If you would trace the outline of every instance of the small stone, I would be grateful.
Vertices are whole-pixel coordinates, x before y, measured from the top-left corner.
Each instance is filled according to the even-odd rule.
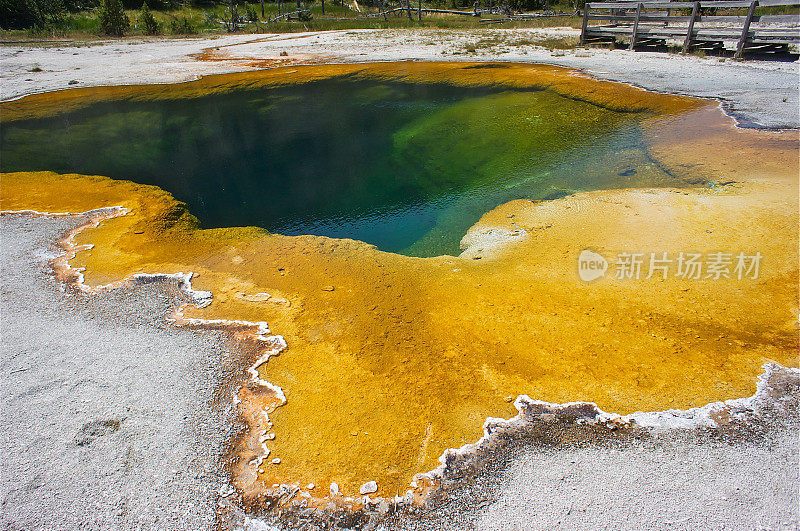
[[[315,484],[313,483],[309,483],[306,488],[308,490],[313,490],[315,488]]]
[[[331,292],[335,290],[335,287],[330,285],[325,285],[327,286],[324,286],[320,289],[323,291]]]
[[[388,514],[391,507],[387,500],[383,500],[381,501],[380,501],[377,508],[380,515],[386,515]]]
[[[287,307],[291,307],[291,303],[288,299],[281,297],[273,296],[270,300],[271,303],[278,305],[282,305]]]
[[[504,398],[504,400],[509,403],[510,403],[514,401],[514,397],[513,395],[509,395]]]
[[[279,55],[282,57],[284,57],[288,56],[288,53],[285,51],[281,51]]]
[[[370,481],[365,483],[361,486],[359,490],[360,494],[364,495],[373,493],[377,492],[378,488],[376,481]]]
[[[339,487],[337,483],[333,482],[332,482],[329,489],[330,493],[331,496],[335,496],[339,494]]]
[[[271,462],[273,463],[271,464],[279,465],[281,463],[281,459],[279,458],[274,458]]]
[[[75,85],[79,83],[77,80],[70,80],[68,83],[68,85]]]
[[[251,294],[249,295],[245,293],[240,293],[239,297],[250,302],[263,302],[269,300],[271,297],[270,293],[260,292],[259,293]]]

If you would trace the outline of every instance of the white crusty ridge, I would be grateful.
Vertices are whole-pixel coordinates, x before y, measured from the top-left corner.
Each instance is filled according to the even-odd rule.
[[[758,380],[756,392],[752,396],[710,403],[704,406],[685,410],[672,410],[653,412],[637,412],[625,416],[603,411],[594,402],[573,402],[558,404],[533,399],[526,395],[521,395],[513,402],[519,413],[510,419],[488,418],[483,425],[484,435],[475,443],[467,444],[459,448],[446,450],[439,458],[440,464],[436,469],[416,476],[412,486],[417,486],[416,478],[422,478],[438,483],[448,478],[457,477],[466,469],[476,467],[504,445],[508,438],[532,432],[546,423],[564,422],[609,430],[626,429],[640,429],[652,434],[697,430],[720,427],[731,422],[747,423],[765,419],[775,411],[791,407],[790,402],[796,403],[800,397],[794,395],[800,387],[800,369],[785,367],[775,363],[766,363]],[[410,489],[404,498],[407,502],[414,498],[414,490]],[[781,385],[786,381],[791,385]]]
[[[167,319],[176,325],[210,329],[231,330],[247,330],[253,339],[264,345],[263,353],[248,370],[253,383],[271,389],[280,400],[282,404],[286,402],[285,394],[280,387],[260,378],[257,369],[272,356],[278,354],[288,346],[281,335],[271,335],[267,322],[253,322],[238,320],[188,318],[183,316],[185,308],[190,305],[199,308],[207,307],[213,300],[213,294],[209,291],[195,290],[192,285],[193,272],[161,273],[137,273],[131,276],[105,285],[93,286],[86,284],[82,268],[73,268],[69,262],[81,251],[93,248],[92,244],[78,245],[73,241],[76,235],[88,228],[96,228],[102,221],[128,214],[129,210],[121,206],[111,206],[90,210],[82,213],[62,212],[43,212],[32,210],[8,211],[0,211],[0,215],[28,215],[48,217],[86,216],[87,222],[70,230],[65,238],[59,242],[64,252],[57,255],[52,261],[52,266],[57,275],[62,281],[62,290],[67,283],[86,293],[91,293],[115,289],[129,282],[136,284],[144,284],[166,280],[175,280],[179,289],[190,301],[179,306]]]

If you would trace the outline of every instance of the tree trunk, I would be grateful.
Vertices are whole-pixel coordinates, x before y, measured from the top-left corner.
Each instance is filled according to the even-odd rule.
[[[261,17],[262,19],[265,18],[265,11],[264,4],[264,0],[260,0],[261,13]]]
[[[418,0],[418,20],[421,21],[422,15],[422,0]]]
[[[323,16],[325,13],[325,0],[321,0],[322,12]]]

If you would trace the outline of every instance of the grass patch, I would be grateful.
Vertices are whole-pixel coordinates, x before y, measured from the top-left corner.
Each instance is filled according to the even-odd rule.
[[[531,44],[551,50],[560,50],[575,49],[579,44],[579,38],[566,36],[564,37],[548,37],[533,42],[527,41],[519,41],[510,44],[514,46],[519,46]]]
[[[495,48],[503,47],[507,48],[512,47],[518,48],[528,46],[534,46],[552,50],[564,50],[577,48],[580,40],[576,37],[564,36],[566,37],[543,37],[538,39],[528,38],[514,39],[512,40],[503,35],[497,35],[481,39],[474,43],[465,44],[463,53],[477,53],[478,50],[484,50],[500,52],[505,50],[495,50]]]
[[[419,21],[416,11],[412,9],[413,20],[409,19],[407,12],[399,11],[385,16],[365,16],[378,14],[380,9],[362,6],[362,12],[356,12],[347,5],[332,4],[329,0],[325,5],[324,15],[320,3],[304,4],[311,14],[311,19],[306,21],[282,19],[273,23],[269,21],[280,15],[297,9],[295,2],[265,3],[263,14],[259,2],[239,6],[239,13],[242,18],[248,13],[255,14],[256,21],[242,21],[234,33],[284,33],[314,31],[357,29],[394,29],[425,28],[444,29],[541,28],[566,26],[580,29],[582,18],[575,16],[564,16],[512,21],[491,24],[481,23],[479,17],[442,14],[424,14]],[[196,33],[202,35],[229,33],[225,21],[231,18],[225,5],[212,5],[203,7],[184,7],[168,11],[149,10],[165,34],[183,35]],[[77,13],[67,14],[46,26],[24,30],[0,30],[0,41],[27,41],[51,38],[70,38],[76,40],[108,39],[101,32],[97,14],[93,11],[85,11]],[[140,21],[140,9],[124,11],[132,25],[126,36],[145,36],[147,31]],[[476,43],[476,49],[490,47],[494,42]],[[426,7],[437,7],[426,3]],[[449,5],[439,7],[453,7]]]

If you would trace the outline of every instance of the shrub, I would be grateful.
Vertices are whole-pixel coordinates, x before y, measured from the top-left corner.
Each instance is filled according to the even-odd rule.
[[[195,27],[187,17],[183,17],[182,20],[174,19],[170,24],[170,29],[171,33],[176,34],[182,34],[187,35],[192,34],[196,34],[198,31],[197,27]]]
[[[258,16],[256,13],[255,9],[250,4],[246,4],[245,11],[245,19],[251,22],[257,22],[258,20]]]
[[[212,28],[217,26],[218,22],[218,16],[213,10],[208,12],[204,11],[203,13],[204,17],[204,23],[206,27]]]
[[[231,0],[228,8],[226,8],[223,17],[228,32],[233,32],[237,31],[242,20],[236,0]]]
[[[142,5],[141,11],[138,20],[140,26],[146,35],[156,35],[160,33],[160,23],[155,18],[149,9],[147,2],[145,1]]]
[[[99,11],[99,17],[101,30],[104,34],[114,36],[123,36],[130,26],[130,21],[124,12],[121,0],[101,0]]]
[[[158,11],[165,11],[177,9],[184,5],[191,4],[187,1],[177,0],[148,0],[148,8]],[[135,10],[140,8],[141,0],[121,0],[125,9]]]
[[[64,5],[62,0],[0,0],[0,27],[4,29],[24,29],[36,27],[41,28],[46,25],[62,18],[64,13]]]
[[[63,5],[66,10],[71,13],[79,13],[79,12],[92,10],[98,7],[99,3],[99,0],[62,0]]]

